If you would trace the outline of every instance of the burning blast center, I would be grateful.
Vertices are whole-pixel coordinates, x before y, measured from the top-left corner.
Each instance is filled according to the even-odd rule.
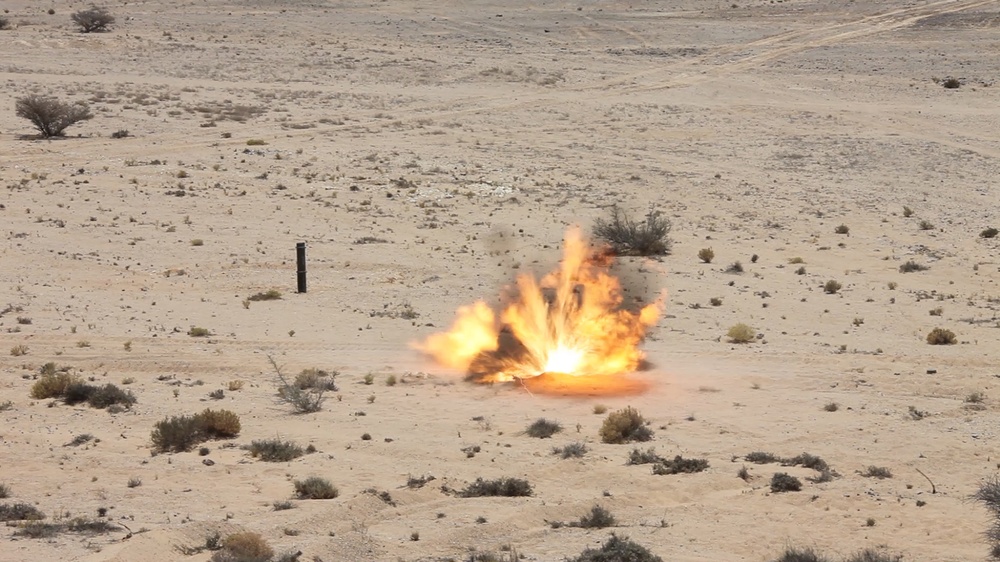
[[[645,390],[646,384],[626,377],[640,366],[644,356],[639,347],[648,329],[657,322],[662,304],[662,298],[635,311],[624,309],[620,281],[608,271],[614,256],[608,252],[594,251],[576,228],[566,234],[563,260],[559,268],[538,280],[530,274],[518,275],[515,296],[498,314],[483,301],[459,308],[455,323],[448,332],[435,334],[414,346],[443,365],[466,372],[469,380],[482,383],[518,381],[530,390],[566,394],[631,394]]]

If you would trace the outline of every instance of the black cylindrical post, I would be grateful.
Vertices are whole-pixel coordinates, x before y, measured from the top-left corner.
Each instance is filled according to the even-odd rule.
[[[306,293],[307,289],[306,274],[306,245],[303,241],[296,244],[297,264],[297,293]]]

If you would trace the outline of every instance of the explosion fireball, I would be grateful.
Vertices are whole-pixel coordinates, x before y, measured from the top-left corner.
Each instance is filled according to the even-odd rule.
[[[639,347],[647,331],[658,320],[662,299],[634,311],[624,308],[620,281],[608,272],[613,256],[608,251],[593,250],[576,228],[566,234],[563,258],[559,268],[538,280],[531,274],[518,275],[515,296],[498,314],[483,301],[459,308],[454,324],[449,332],[434,334],[415,346],[443,365],[466,372],[469,380],[483,383],[519,381],[531,390],[564,394],[630,394],[645,391],[646,385],[625,376],[639,367],[644,357]]]

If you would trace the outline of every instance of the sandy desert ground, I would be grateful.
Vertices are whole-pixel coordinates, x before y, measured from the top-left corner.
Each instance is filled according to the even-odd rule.
[[[837,559],[871,546],[912,561],[985,560],[988,513],[967,498],[1000,468],[1000,265],[998,240],[979,236],[998,221],[1000,5],[984,0],[487,1],[133,1],[106,5],[119,20],[110,33],[79,34],[68,17],[84,3],[1,1],[12,28],[0,32],[0,225],[0,405],[0,483],[54,521],[106,511],[111,533],[16,537],[17,526],[0,527],[0,560],[208,561],[212,552],[187,553],[215,532],[257,531],[280,553],[302,551],[301,560],[461,560],[511,544],[526,560],[561,561],[618,533],[671,561],[771,561],[791,546],[813,547]],[[672,253],[661,258],[619,257],[613,269],[636,302],[667,290],[663,315],[642,346],[651,367],[630,377],[651,385],[640,395],[567,397],[529,393],[517,385],[474,385],[411,349],[411,344],[449,327],[458,308],[482,298],[493,305],[518,273],[547,271],[558,262],[564,231],[575,224],[587,231],[615,205],[638,217],[655,208],[672,221]],[[709,460],[704,473],[662,476],[625,462],[632,445],[601,444],[596,406],[635,407],[651,421],[657,453]],[[239,437],[206,443],[210,453],[152,454],[151,429],[166,417],[210,408],[233,410],[243,423]],[[30,398],[31,388],[46,363],[133,391],[138,403],[121,413]],[[69,128],[65,139],[41,140],[14,112],[15,99],[33,92],[88,103],[96,117]],[[270,356],[290,375],[312,367],[341,373],[321,412],[300,415],[280,401]],[[442,490],[504,475],[527,479],[535,493],[527,498],[461,498]],[[840,475],[824,484],[805,481],[812,469],[746,463],[752,451],[819,455]],[[318,450],[288,463],[261,462],[239,446],[277,436]],[[335,500],[293,500],[294,509],[275,511],[272,503],[293,498],[293,479],[327,477],[341,492]],[[598,503],[619,522],[611,529],[552,528],[550,521],[574,521]],[[295,243],[308,243],[309,292],[295,293]],[[550,439],[531,439],[523,430],[540,416],[559,421],[565,430]],[[804,479],[802,492],[771,493],[768,480],[780,470]],[[749,344],[729,343],[726,330],[742,321],[761,334]],[[956,333],[956,345],[928,345],[925,336],[936,326]],[[550,451],[575,441],[587,444],[585,456],[564,460]],[[281,300],[243,303],[249,296],[273,288]],[[863,477],[868,466],[889,468],[893,478]],[[422,488],[406,487],[409,477],[436,477]],[[712,264],[697,259],[706,246],[715,250]],[[836,294],[823,292],[829,279],[843,284]],[[908,260],[930,268],[901,273]],[[82,433],[95,440],[69,446]]]

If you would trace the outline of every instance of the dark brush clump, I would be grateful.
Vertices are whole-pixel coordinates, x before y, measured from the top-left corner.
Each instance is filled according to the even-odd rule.
[[[796,491],[800,491],[802,487],[801,481],[797,478],[786,473],[775,473],[772,478],[770,485],[771,492],[778,493]]]
[[[652,471],[654,475],[667,475],[687,473],[697,473],[706,470],[710,463],[705,459],[686,459],[679,455],[672,459],[662,460],[654,465]]]
[[[529,482],[523,479],[507,477],[491,480],[485,480],[479,478],[474,482],[470,484],[463,490],[459,492],[459,496],[467,498],[472,497],[493,497],[497,496],[510,497],[521,497],[533,495],[533,489]]]
[[[662,558],[653,554],[646,548],[627,538],[614,534],[598,549],[587,548],[578,556],[567,561],[569,562],[663,562]]]
[[[528,436],[536,438],[549,438],[563,429],[561,425],[555,421],[548,420],[544,418],[540,418],[529,426],[525,432]]]

